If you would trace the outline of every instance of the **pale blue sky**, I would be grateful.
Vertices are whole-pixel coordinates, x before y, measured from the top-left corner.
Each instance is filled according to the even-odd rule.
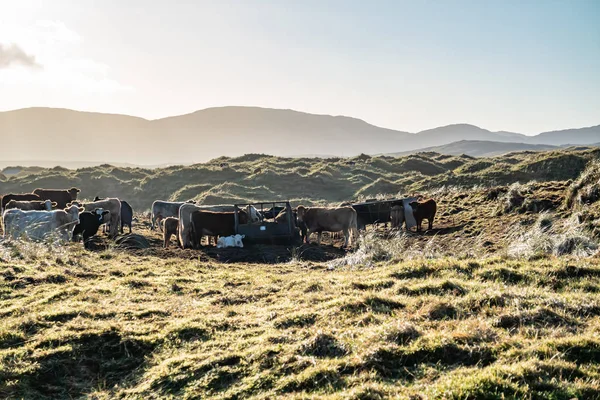
[[[530,134],[548,130],[600,124],[600,1],[217,1],[4,1],[0,2],[0,95],[0,110],[37,106],[65,107],[82,110],[121,113],[153,118],[181,114],[208,107],[230,105],[251,105],[357,117],[379,126],[410,132],[463,121],[493,130],[507,130]]]

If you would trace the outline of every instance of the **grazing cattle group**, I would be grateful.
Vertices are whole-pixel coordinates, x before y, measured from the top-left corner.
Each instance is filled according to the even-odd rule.
[[[165,248],[169,247],[173,234],[177,239],[178,245],[183,248],[199,248],[204,235],[218,247],[241,247],[241,236],[236,234],[238,224],[261,224],[265,221],[290,224],[301,232],[302,241],[309,244],[310,233],[318,233],[317,244],[321,245],[322,232],[344,233],[344,246],[351,245],[358,237],[357,211],[351,203],[336,207],[306,207],[301,205],[294,209],[275,206],[259,211],[250,204],[243,208],[227,205],[205,206],[189,202],[174,202],[155,200],[152,205],[150,220],[151,230],[157,227],[163,231],[163,244]],[[35,189],[33,193],[17,194],[7,194],[0,199],[4,237],[14,239],[44,240],[51,238],[77,241],[81,235],[85,248],[93,236],[97,234],[103,224],[108,231],[108,236],[114,238],[128,226],[131,235],[134,210],[128,202],[115,198],[96,198],[91,202],[78,201],[79,188],[65,189]],[[433,199],[412,198],[403,200],[401,204],[395,201],[388,206],[389,218],[384,222],[391,222],[392,229],[401,229],[404,223],[410,228],[408,217],[413,218],[419,232],[424,219],[428,221],[428,230],[432,229],[437,207]],[[293,214],[290,223],[287,214],[290,210]]]

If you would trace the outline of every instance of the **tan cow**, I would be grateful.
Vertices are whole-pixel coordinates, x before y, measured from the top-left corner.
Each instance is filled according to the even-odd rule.
[[[400,205],[396,205],[392,207],[391,206],[390,213],[391,225],[392,229],[401,229],[403,224],[404,224],[405,219],[404,208]]]
[[[318,245],[320,245],[322,232],[336,232],[343,231],[344,235],[344,248],[353,242],[351,235],[358,239],[357,218],[357,212],[351,207],[339,207],[335,208],[317,207],[312,207],[308,208],[303,206],[297,206],[297,216],[298,222],[306,225],[307,231],[306,242],[309,243],[309,237],[312,232],[318,232]]]
[[[41,201],[24,201],[10,200],[6,205],[5,209],[18,209],[26,211],[52,211],[53,207],[56,209],[57,203],[49,200]]]
[[[179,242],[178,229],[179,219],[174,217],[168,217],[160,221],[162,231],[163,229],[164,248],[168,248],[172,234],[176,236],[178,242]]]

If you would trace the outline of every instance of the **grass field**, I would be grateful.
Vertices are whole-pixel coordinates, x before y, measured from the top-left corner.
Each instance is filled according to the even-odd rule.
[[[313,245],[298,247],[268,246],[220,251],[208,247],[198,251],[160,248],[160,235],[147,229],[147,220],[140,213],[133,230],[150,240],[150,249],[128,249],[110,244],[103,251],[84,251],[80,243],[62,247],[18,242],[0,244],[0,398],[209,398],[452,399],[600,399],[600,260],[598,253],[600,202],[600,166],[597,151],[575,151],[518,154],[502,158],[509,168],[489,159],[470,160],[440,174],[420,176],[414,190],[426,191],[437,199],[440,211],[432,232],[393,234],[371,229],[348,252],[339,248],[339,242],[328,240],[320,249]],[[172,173],[182,189],[177,196],[202,198],[210,190],[193,180],[181,182],[192,170],[184,168]],[[388,159],[369,159],[371,173],[380,162],[396,165],[418,158]],[[4,180],[3,185],[27,181],[35,187],[37,175],[24,175]],[[280,176],[302,165],[284,167],[286,159],[274,159]],[[314,201],[333,202],[342,194],[323,194]],[[340,159],[332,176],[350,165]],[[147,183],[168,171],[154,171],[154,178],[139,178]],[[337,188],[353,178],[341,174]],[[250,193],[243,199],[259,199],[260,191]],[[412,174],[399,174],[399,179],[411,179]],[[509,179],[519,174],[530,179]],[[121,173],[138,174],[124,168]]]

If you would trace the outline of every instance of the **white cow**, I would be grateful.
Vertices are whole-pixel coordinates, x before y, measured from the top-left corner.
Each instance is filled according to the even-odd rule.
[[[79,214],[83,209],[73,205],[64,210],[44,211],[25,211],[17,209],[6,210],[3,215],[4,239],[10,238],[14,240],[23,238],[38,241],[48,240],[55,236],[61,240],[68,241],[72,238],[72,233],[76,225],[79,224]]]
[[[225,237],[220,237],[217,242],[217,248],[237,247],[241,248],[245,247],[243,245],[242,239],[245,238],[245,235],[235,234],[237,235],[233,235]]]

